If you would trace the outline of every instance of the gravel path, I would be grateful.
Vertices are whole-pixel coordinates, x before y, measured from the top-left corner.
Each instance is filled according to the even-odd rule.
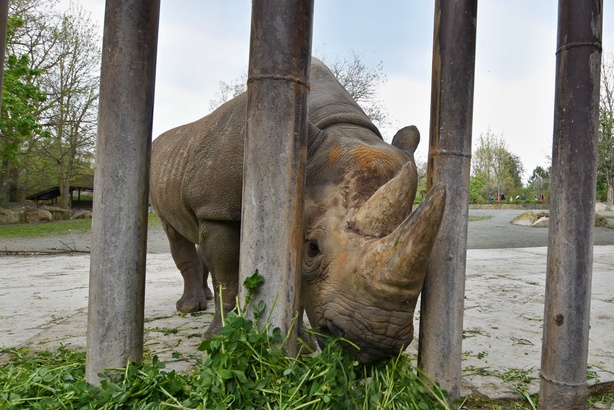
[[[482,209],[469,211],[470,215],[486,215],[492,217],[489,219],[470,222],[468,228],[468,249],[482,249],[521,248],[547,246],[548,228],[535,228],[510,224],[512,219],[525,210],[514,210]],[[72,250],[82,252],[87,252],[91,249],[90,233],[74,233],[71,234],[37,238],[26,238],[0,239],[0,254],[15,252],[52,253]],[[170,253],[167,239],[161,227],[149,229],[148,236],[148,252],[153,254]],[[595,245],[614,245],[614,229],[597,227],[595,231]],[[614,212],[599,212],[605,216],[614,216]],[[610,220],[613,226],[614,220]]]
[[[497,210],[480,209],[478,210],[470,210],[468,214],[476,216],[483,215],[492,216],[492,218],[484,220],[470,222],[468,226],[468,249],[489,249],[541,247],[548,245],[548,228],[537,228],[526,226],[514,225],[510,223],[514,218],[526,210]],[[595,227],[594,245],[614,245],[614,229],[601,227]],[[603,216],[614,216],[614,212],[609,211],[598,213]],[[614,220],[610,220],[610,224],[614,226]],[[541,211],[533,211],[537,213]]]

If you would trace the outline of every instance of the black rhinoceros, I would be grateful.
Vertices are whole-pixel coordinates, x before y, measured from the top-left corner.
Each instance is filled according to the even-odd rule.
[[[440,188],[433,189],[417,210],[411,213],[417,185],[417,174],[413,154],[419,141],[419,131],[413,126],[404,128],[396,134],[391,145],[384,142],[378,130],[323,63],[314,58],[311,65],[308,150],[304,212],[304,243],[301,298],[312,327],[324,333],[344,337],[360,348],[350,348],[357,359],[364,363],[395,355],[413,339],[413,313],[421,289],[430,252],[438,232],[444,208],[445,192]],[[168,237],[173,258],[184,279],[184,294],[177,303],[178,311],[189,312],[205,309],[211,293],[206,284],[207,272],[211,271],[214,288],[223,287],[223,307],[225,313],[234,308],[238,287],[242,183],[247,98],[245,92],[198,121],[173,129],[161,135],[153,143],[151,173],[151,200]],[[205,336],[220,329],[220,301],[215,302],[215,317]]]

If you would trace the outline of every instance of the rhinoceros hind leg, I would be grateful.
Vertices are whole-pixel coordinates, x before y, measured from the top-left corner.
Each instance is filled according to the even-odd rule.
[[[203,268],[203,282],[202,284],[204,293],[207,300],[212,300],[214,297],[212,292],[207,283],[209,274],[209,270],[206,264],[202,255],[201,249],[198,245],[196,248],[199,259]]]
[[[222,326],[222,307],[224,316],[235,308],[237,293],[238,295],[239,267],[240,227],[238,222],[208,222],[201,222],[200,229],[200,247],[202,256],[212,275],[215,304],[215,312],[213,320],[204,335],[205,339],[219,332]],[[221,290],[221,302],[220,299],[220,288]]]
[[[190,313],[207,309],[207,298],[203,288],[203,280],[206,284],[206,274],[204,270],[203,265],[196,251],[196,245],[184,237],[165,221],[161,221],[168,238],[172,257],[184,280],[184,288],[182,297],[176,303],[177,310],[183,313]]]

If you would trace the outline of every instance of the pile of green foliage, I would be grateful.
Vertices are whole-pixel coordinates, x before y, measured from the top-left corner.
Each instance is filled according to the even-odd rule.
[[[23,350],[4,351],[11,357],[0,369],[0,408],[13,409],[63,409],[67,408],[90,409],[112,409],[127,408],[150,409],[303,409],[449,409],[444,393],[414,368],[408,355],[401,355],[386,362],[367,367],[359,364],[340,346],[341,339],[330,340],[323,352],[317,356],[301,355],[295,358],[286,355],[280,330],[266,325],[258,326],[265,304],[261,301],[253,309],[255,321],[246,318],[244,309],[239,308],[226,317],[221,333],[202,343],[200,349],[206,352],[206,359],[197,363],[189,375],[166,371],[156,357],[146,358],[142,364],[130,364],[121,369],[111,369],[104,373],[100,387],[92,387],[85,381],[85,354],[63,348],[56,351],[33,354]],[[252,283],[257,283],[259,276],[252,276]]]

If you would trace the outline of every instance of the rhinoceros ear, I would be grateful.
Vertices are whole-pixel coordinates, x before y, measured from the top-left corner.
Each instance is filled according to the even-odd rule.
[[[412,125],[403,128],[398,131],[393,138],[392,145],[402,150],[407,152],[408,154],[413,155],[420,141],[420,135],[419,131],[416,126]]]

